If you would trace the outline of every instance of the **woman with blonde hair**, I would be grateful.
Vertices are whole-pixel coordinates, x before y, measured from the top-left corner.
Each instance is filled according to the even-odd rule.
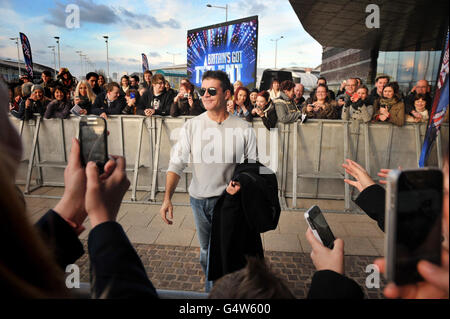
[[[81,108],[78,113],[81,115],[85,115],[90,114],[91,107],[95,100],[96,96],[94,92],[93,91],[91,86],[87,80],[83,80],[78,83],[78,84],[75,90],[74,99],[74,105],[77,105]]]

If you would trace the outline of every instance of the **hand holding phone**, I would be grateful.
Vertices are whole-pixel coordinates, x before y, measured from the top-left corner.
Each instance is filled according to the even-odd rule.
[[[91,161],[95,162],[99,168],[100,176],[104,171],[104,166],[108,160],[107,141],[107,127],[105,118],[94,116],[84,116],[80,118],[79,129],[79,134],[81,162],[84,167],[86,167],[87,163]]]
[[[317,239],[319,241],[325,246],[333,250],[335,238],[326,220],[318,206],[314,205],[306,212],[305,212],[304,216],[312,232]]]
[[[417,265],[420,260],[425,260],[437,265],[441,265],[442,221],[443,176],[441,170],[430,168],[403,171],[393,170],[389,172],[387,183],[386,206],[386,239],[385,243],[386,269],[386,276],[388,281],[400,285],[415,283],[424,280],[417,270]]]

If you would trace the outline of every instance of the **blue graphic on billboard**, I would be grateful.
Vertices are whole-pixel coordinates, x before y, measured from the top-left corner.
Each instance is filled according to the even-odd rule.
[[[258,19],[255,15],[254,17],[231,21],[225,24],[210,26],[198,29],[188,31],[187,38],[187,72],[189,80],[197,87],[201,87],[201,80],[203,73],[209,70],[224,70],[229,76],[231,83],[239,80],[247,87],[254,87],[256,80],[256,70]]]

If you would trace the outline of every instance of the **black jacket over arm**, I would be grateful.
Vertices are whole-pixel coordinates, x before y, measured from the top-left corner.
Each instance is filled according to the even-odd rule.
[[[156,290],[147,277],[143,264],[120,225],[115,222],[105,222],[93,228],[89,234],[88,243],[90,260],[91,282],[91,293],[93,298],[157,298]],[[57,262],[64,270],[67,265],[73,263],[84,254],[83,246],[73,230],[61,216],[51,209],[35,224],[46,242],[54,252]]]
[[[237,194],[229,195],[225,190],[215,206],[213,216],[210,247],[208,280],[215,280],[227,274],[240,269],[246,266],[246,256],[253,256],[264,258],[263,250],[260,233],[277,228],[281,209],[278,198],[278,187],[276,175],[260,163],[246,163],[237,165],[232,180],[240,182],[241,188]],[[260,169],[265,170],[261,174]]]
[[[91,230],[88,240],[88,245],[91,267],[91,291],[94,298],[106,298],[110,299],[123,298],[157,298],[156,290],[148,278],[144,267],[140,259],[123,230],[122,226],[116,222],[105,222],[98,225]]]
[[[360,286],[352,279],[330,270],[322,270],[315,273],[312,279],[310,289],[308,293],[307,299],[364,299],[364,294]]]
[[[368,216],[377,222],[380,229],[384,232],[385,222],[385,194],[386,192],[384,188],[377,184],[375,184],[368,187],[361,192],[356,199],[355,202]]]
[[[52,210],[49,210],[35,225],[35,226],[41,234],[44,240],[53,252],[59,266],[64,270],[66,266],[73,263],[84,254],[83,246],[77,236],[72,227],[58,214]]]

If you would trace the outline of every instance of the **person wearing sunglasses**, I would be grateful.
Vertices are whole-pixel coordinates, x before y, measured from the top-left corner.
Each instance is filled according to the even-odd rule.
[[[231,95],[232,87],[227,74],[222,71],[208,71],[203,74],[200,95],[206,112],[186,121],[181,129],[177,142],[172,150],[166,177],[166,183],[164,199],[160,211],[163,221],[169,225],[178,222],[173,213],[172,196],[185,168],[190,162],[192,169],[192,179],[189,187],[190,203],[192,208],[200,246],[200,263],[207,279],[209,266],[209,250],[214,206],[226,189],[226,194],[235,195],[240,189],[240,183],[231,181],[236,165],[247,159],[252,160],[257,160],[256,141],[255,132],[249,123],[234,115],[227,112],[226,104]],[[205,280],[205,289],[208,293],[212,287],[212,281]]]

